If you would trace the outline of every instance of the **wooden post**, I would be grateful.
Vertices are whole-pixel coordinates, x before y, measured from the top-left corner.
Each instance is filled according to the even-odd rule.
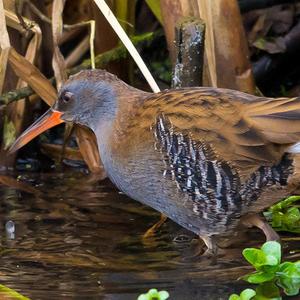
[[[199,19],[191,17],[185,17],[180,20],[177,24],[175,30],[176,43],[175,48],[177,58],[173,73],[172,87],[187,87],[200,86],[202,85],[203,65],[204,50],[205,30],[205,25],[203,21]]]

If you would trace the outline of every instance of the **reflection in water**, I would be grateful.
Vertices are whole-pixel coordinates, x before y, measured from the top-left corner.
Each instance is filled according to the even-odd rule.
[[[245,287],[245,283],[236,281],[237,278],[251,269],[245,265],[240,255],[241,249],[229,249],[224,257],[219,260],[219,264],[213,266],[207,258],[195,259],[187,259],[197,242],[193,236],[169,220],[155,236],[143,241],[142,236],[149,227],[159,219],[159,214],[119,193],[109,181],[98,183],[91,183],[86,176],[80,173],[56,173],[54,174],[25,174],[20,177],[32,187],[28,189],[1,185],[0,190],[1,201],[0,208],[1,257],[0,274],[0,283],[16,290],[33,299],[136,299],[137,295],[153,287],[170,291],[171,299],[227,299],[230,293],[237,292]],[[263,242],[253,231],[249,237],[246,246],[257,245]],[[9,234],[15,234],[14,240]],[[293,244],[289,242],[292,249]]]
[[[14,239],[15,237],[15,225],[13,221],[10,220],[6,222],[5,225],[6,234],[8,239]]]

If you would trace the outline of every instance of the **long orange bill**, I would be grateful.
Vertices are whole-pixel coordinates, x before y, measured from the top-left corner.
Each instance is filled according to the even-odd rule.
[[[12,153],[16,151],[25,145],[37,136],[47,130],[55,126],[64,122],[65,121],[61,119],[62,113],[58,111],[51,109],[48,110],[48,111],[37,120],[28,128],[22,133],[14,143],[9,150],[9,153]]]

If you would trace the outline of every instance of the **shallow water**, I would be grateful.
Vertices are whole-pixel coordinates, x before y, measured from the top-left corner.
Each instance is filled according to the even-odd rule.
[[[241,257],[241,249],[250,246],[260,246],[263,242],[262,235],[253,230],[249,231],[247,239],[238,247],[228,249],[215,265],[208,258],[190,258],[198,245],[196,238],[169,220],[155,236],[143,239],[144,232],[160,218],[158,213],[130,199],[116,190],[108,180],[93,184],[85,174],[78,172],[66,173],[30,174],[19,174],[19,179],[35,189],[23,185],[17,188],[6,180],[1,180],[7,184],[0,184],[0,223],[1,245],[0,283],[18,291],[31,299],[136,299],[139,294],[153,288],[170,291],[171,299],[227,299],[231,293],[238,292],[249,285],[235,279],[251,270]],[[295,238],[291,239],[285,236],[284,247],[286,255],[298,260],[299,241]],[[5,225],[9,220],[15,223],[15,239],[6,232]]]

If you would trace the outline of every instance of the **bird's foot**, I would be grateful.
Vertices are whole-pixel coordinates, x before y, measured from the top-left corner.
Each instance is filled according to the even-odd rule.
[[[223,256],[224,254],[224,250],[218,247],[214,237],[206,236],[200,236],[200,238],[193,255],[191,255],[187,257],[185,257],[185,260],[195,260],[200,261],[204,260],[209,261],[209,264],[216,264],[218,258]]]
[[[87,182],[90,184],[94,184],[99,182],[102,181],[107,178],[107,175],[104,169],[99,169],[99,171],[97,172],[91,173],[88,177]]]
[[[150,238],[148,237],[153,237],[161,226],[166,222],[167,218],[168,217],[163,214],[161,214],[160,219],[159,221],[152,226],[145,232],[143,236],[143,240]]]

